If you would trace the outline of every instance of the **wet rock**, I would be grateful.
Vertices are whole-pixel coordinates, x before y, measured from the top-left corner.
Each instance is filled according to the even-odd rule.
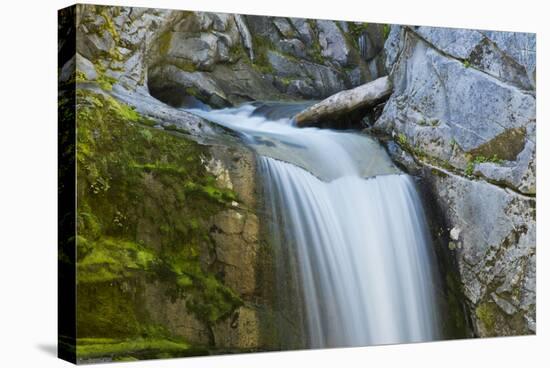
[[[261,328],[260,312],[252,307],[243,306],[228,320],[220,324],[214,328],[214,334],[217,344],[228,348],[239,349],[254,349],[260,345],[262,338],[259,332]]]

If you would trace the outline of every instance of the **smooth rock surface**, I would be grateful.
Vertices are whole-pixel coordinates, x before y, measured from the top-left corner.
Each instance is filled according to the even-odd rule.
[[[425,27],[392,26],[385,48],[386,62],[395,89],[373,129],[393,137],[396,143],[388,144],[390,154],[399,162],[424,180],[427,191],[444,217],[449,239],[448,250],[453,254],[458,266],[458,278],[464,293],[475,333],[479,336],[530,334],[536,331],[535,275],[536,189],[535,185],[536,157],[535,149],[536,103],[532,73],[535,69],[531,59],[534,35]]]

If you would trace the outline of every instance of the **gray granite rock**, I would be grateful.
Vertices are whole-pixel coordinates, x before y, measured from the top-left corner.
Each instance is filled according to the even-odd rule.
[[[458,265],[459,277],[476,335],[483,336],[530,334],[536,330],[535,275],[536,214],[536,152],[535,148],[536,102],[530,70],[534,71],[534,35],[423,27],[393,26],[385,44],[386,64],[395,90],[374,127],[394,138],[395,143],[388,144],[388,150],[393,157],[411,172],[421,176],[428,185],[427,189],[443,214],[450,240],[448,246]]]
[[[411,144],[428,156],[447,163],[459,170],[466,170],[470,164],[492,159],[508,172],[507,167],[513,166],[515,174],[505,182],[512,188],[527,193],[533,192],[534,181],[528,172],[534,168],[534,128],[536,100],[532,93],[526,92],[476,69],[466,66],[459,60],[449,57],[415,36],[412,32],[408,32],[399,62],[395,64],[392,76],[395,91],[385,107],[382,115],[375,125],[388,132],[394,130]],[[502,174],[497,170],[486,169],[479,172],[489,180],[502,181]]]
[[[297,32],[299,38],[303,41],[305,45],[310,46],[312,45],[314,37],[315,37],[309,22],[305,19],[299,18],[289,18],[292,25]]]
[[[525,34],[521,37],[516,37],[515,33],[505,32],[490,32],[484,33],[480,31],[463,29],[453,29],[433,27],[413,27],[414,32],[442,52],[454,58],[467,60],[470,65],[495,77],[523,89],[531,89],[535,86],[528,75],[534,71],[534,61],[530,57],[529,49],[534,50],[534,35]]]
[[[346,66],[349,65],[351,51],[347,43],[345,36],[335,22],[326,20],[319,20],[316,22],[319,33],[319,40],[322,50],[322,56],[334,61],[342,66]]]

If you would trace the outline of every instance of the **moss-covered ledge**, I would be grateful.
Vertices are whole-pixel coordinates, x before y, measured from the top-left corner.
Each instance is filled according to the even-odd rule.
[[[224,283],[224,275],[217,272],[215,243],[210,233],[211,219],[218,213],[239,204],[239,199],[233,190],[218,185],[217,180],[202,163],[210,157],[208,147],[202,146],[180,134],[152,128],[152,120],[143,117],[132,108],[103,93],[80,89],[77,93],[77,304],[77,354],[79,360],[96,359],[102,360],[135,359],[203,354],[214,345],[212,327],[231,316],[243,303],[241,297]],[[189,316],[204,334],[193,339],[200,343],[190,344],[189,338],[157,316],[151,315],[149,305],[174,305],[179,300],[183,313]],[[152,294],[146,289],[155,284],[163,292]]]

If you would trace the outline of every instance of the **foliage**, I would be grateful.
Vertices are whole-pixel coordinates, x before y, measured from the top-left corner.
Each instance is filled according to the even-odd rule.
[[[314,35],[312,39],[312,43],[308,51],[309,56],[313,59],[313,61],[319,64],[324,64],[324,59],[322,55],[322,48],[319,41],[319,32],[316,21],[309,18],[307,21]]]
[[[495,328],[495,316],[496,310],[495,312],[496,306],[492,303],[486,302],[482,303],[476,308],[475,313],[477,317],[483,324],[488,333],[491,335]]]
[[[397,138],[398,142],[401,146],[406,146],[407,144],[407,139],[404,133],[399,133]]]
[[[272,66],[267,57],[267,52],[274,49],[274,46],[268,38],[258,34],[252,34],[252,43],[254,48],[255,54],[253,64],[261,73],[266,74],[272,74],[274,71]]]
[[[488,162],[498,164],[502,164],[503,161],[497,157],[497,155],[492,156],[494,157],[488,158],[484,156],[480,155],[469,159],[467,165],[466,164],[465,174],[468,176],[472,176],[475,168],[475,165]]]
[[[366,32],[368,27],[368,23],[356,22],[348,22],[347,25],[348,23],[349,34],[355,39],[356,39],[360,36],[365,32]]]
[[[112,88],[113,84],[117,82],[117,79],[106,74],[106,69],[101,62],[97,62],[99,63],[94,64],[95,69],[98,75],[96,81],[100,88],[106,91],[108,91],[112,90]]]

